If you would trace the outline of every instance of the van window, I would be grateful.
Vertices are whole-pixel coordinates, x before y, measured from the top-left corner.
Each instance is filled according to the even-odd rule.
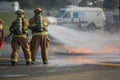
[[[55,16],[55,17],[59,18],[63,15],[65,11],[63,10],[59,10]]]
[[[78,18],[78,12],[73,12],[73,18]]]
[[[63,17],[64,18],[70,18],[71,17],[70,12],[66,12]]]

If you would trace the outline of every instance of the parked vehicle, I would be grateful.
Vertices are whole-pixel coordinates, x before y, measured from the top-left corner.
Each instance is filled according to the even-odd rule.
[[[103,9],[101,8],[97,8],[85,7],[81,7],[73,5],[68,5],[70,6],[66,6],[63,8],[59,9],[59,10],[55,16],[56,17],[48,17],[49,24],[50,23],[52,23],[65,26],[65,27],[78,28],[85,30],[93,30],[101,28],[104,28],[105,24],[105,20],[106,20]]]

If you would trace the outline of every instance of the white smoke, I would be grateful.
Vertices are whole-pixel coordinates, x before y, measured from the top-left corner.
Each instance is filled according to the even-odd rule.
[[[107,32],[82,32],[79,30],[71,29],[60,26],[54,25],[50,25],[49,28],[49,34],[53,36],[59,40],[63,43],[71,47],[76,48],[83,48],[92,50],[96,52],[99,50],[101,50],[101,53],[103,50],[103,53],[105,49],[110,49],[112,53],[113,52],[117,52],[117,54],[120,50],[120,48],[118,47],[120,44],[120,39],[119,34],[111,34]],[[114,49],[114,50],[111,49],[115,48]]]

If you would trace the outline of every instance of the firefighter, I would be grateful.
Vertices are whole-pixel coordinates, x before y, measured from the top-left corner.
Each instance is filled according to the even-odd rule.
[[[29,20],[30,26],[31,32],[32,30],[32,38],[30,43],[31,49],[31,53],[32,63],[33,65],[37,54],[37,52],[40,45],[41,51],[42,60],[43,64],[48,64],[48,49],[50,41],[50,39],[48,37],[48,22],[46,18],[42,16],[42,9],[40,8],[36,8],[34,11],[34,16]]]
[[[29,23],[29,21],[28,20],[24,18],[24,11],[21,9],[17,10],[15,13],[17,16],[16,20],[12,22],[12,23],[9,29],[12,34],[13,34],[12,37],[11,45],[12,49],[11,60],[12,65],[15,66],[17,64],[18,60],[18,54],[20,46],[21,46],[22,50],[23,50],[25,59],[26,61],[26,65],[30,65],[31,63],[31,56],[30,47],[28,39],[28,31],[29,27],[28,29]]]
[[[2,22],[4,21],[0,19],[0,33],[2,31],[4,22]]]

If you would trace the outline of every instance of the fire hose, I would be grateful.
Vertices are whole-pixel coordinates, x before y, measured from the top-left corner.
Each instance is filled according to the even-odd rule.
[[[0,50],[2,50],[7,41],[10,37],[12,34],[11,32],[4,40],[4,24],[2,23],[3,28],[2,28],[1,32],[0,45]]]

